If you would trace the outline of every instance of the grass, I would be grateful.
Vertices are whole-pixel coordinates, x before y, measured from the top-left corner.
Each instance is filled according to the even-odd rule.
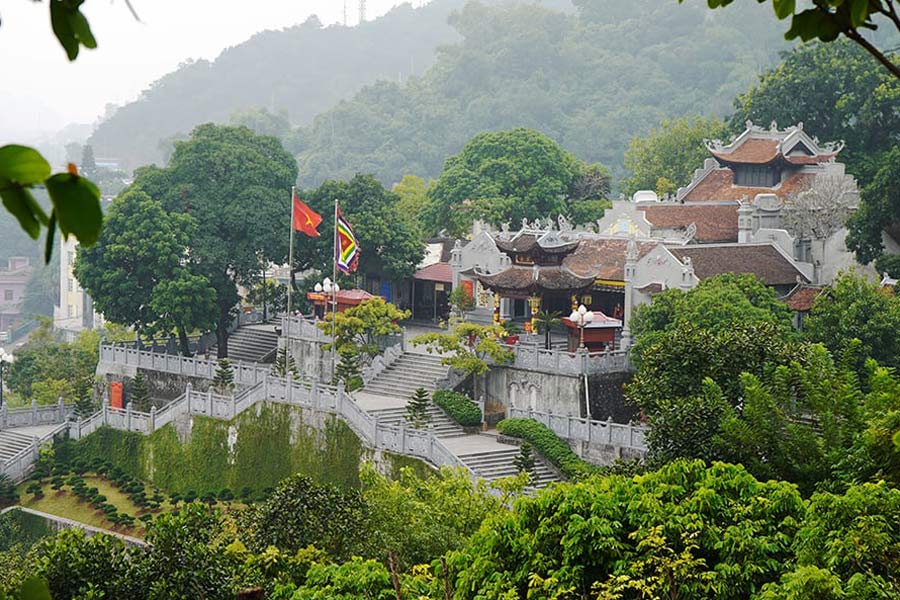
[[[60,491],[52,490],[49,477],[42,480],[43,497],[37,498],[32,494],[25,491],[33,481],[28,480],[18,487],[21,506],[75,521],[88,525],[113,531],[126,535],[142,538],[145,534],[144,524],[138,520],[133,527],[125,527],[112,523],[102,511],[96,509],[88,502],[79,498],[68,485],[63,486]],[[107,496],[106,502],[115,506],[120,513],[125,513],[135,517],[139,517],[149,512],[155,516],[176,510],[168,499],[163,501],[158,509],[152,511],[136,506],[128,496],[106,477],[85,473],[82,477],[88,487],[96,487],[101,495]],[[219,503],[218,508],[227,511],[246,507],[239,500],[225,504]],[[154,487],[147,484],[148,495]]]
[[[67,484],[58,492],[51,488],[49,478],[42,482],[43,498],[36,499],[33,495],[24,491],[33,482],[27,481],[18,488],[22,506],[96,527],[102,528],[137,537],[142,537],[144,533],[143,524],[139,523],[131,528],[125,528],[114,524],[107,519],[106,515],[75,495]],[[148,512],[138,507],[110,481],[103,477],[85,474],[83,477],[88,487],[96,487],[102,495],[107,496],[107,502],[115,506],[119,511],[136,517]],[[159,514],[173,508],[166,500],[153,514]]]

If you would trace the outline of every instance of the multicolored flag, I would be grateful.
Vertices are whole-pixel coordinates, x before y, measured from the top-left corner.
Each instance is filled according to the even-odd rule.
[[[322,217],[301,200],[295,195],[293,195],[293,230],[300,231],[311,237],[319,237],[319,233],[317,230],[318,225],[322,222]]]
[[[360,250],[359,244],[350,224],[343,217],[338,207],[336,211],[337,267],[342,271],[347,274],[354,272],[358,265]]]

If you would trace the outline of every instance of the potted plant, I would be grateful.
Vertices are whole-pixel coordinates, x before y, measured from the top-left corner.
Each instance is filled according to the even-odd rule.
[[[522,332],[521,327],[516,323],[512,322],[508,322],[503,324],[505,334],[505,343],[509,345],[515,345],[519,340],[519,336]]]

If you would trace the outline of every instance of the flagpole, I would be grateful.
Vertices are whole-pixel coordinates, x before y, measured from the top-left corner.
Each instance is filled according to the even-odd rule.
[[[337,265],[339,253],[338,236],[338,198],[334,199],[334,229],[333,233],[334,243],[333,265],[332,310],[332,376],[333,380],[336,375],[336,342],[335,337],[337,298]]]
[[[289,319],[292,315],[292,299],[293,277],[293,258],[294,224],[294,206],[295,186],[291,186],[291,196],[290,201],[291,211],[290,226],[289,249],[289,270],[288,274],[289,276],[287,298],[287,312]]]
[[[292,374],[289,368],[292,355],[291,343],[292,311],[293,271],[293,254],[295,203],[294,204],[295,190],[295,186],[291,185],[291,192],[290,202],[291,210],[290,226],[289,247],[289,258],[287,302],[287,313],[285,321],[285,353],[284,357],[285,361],[285,376],[284,376],[288,402],[292,402],[292,395],[293,383],[291,379]]]

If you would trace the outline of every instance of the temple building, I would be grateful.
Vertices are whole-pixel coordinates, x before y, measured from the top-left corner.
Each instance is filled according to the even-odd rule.
[[[752,273],[784,297],[801,287],[826,285],[850,266],[865,270],[845,247],[845,220],[857,206],[858,194],[855,181],[836,160],[842,144],[821,144],[802,130],[802,124],[782,130],[775,125],[766,130],[749,123],[746,130],[729,143],[711,141],[706,144],[711,155],[686,186],[673,197],[659,199],[654,192],[640,191],[630,200],[618,200],[594,225],[573,227],[564,217],[523,223],[517,232],[506,225],[500,231],[478,230],[469,243],[457,242],[451,253],[453,284],[471,288],[481,313],[491,312],[493,320],[521,319],[526,321],[540,310],[557,311],[566,315],[579,304],[613,319],[622,319],[622,330],[616,337],[616,347],[630,344],[629,322],[634,306],[651,301],[654,294],[669,288],[692,289],[702,280],[724,273]]]

